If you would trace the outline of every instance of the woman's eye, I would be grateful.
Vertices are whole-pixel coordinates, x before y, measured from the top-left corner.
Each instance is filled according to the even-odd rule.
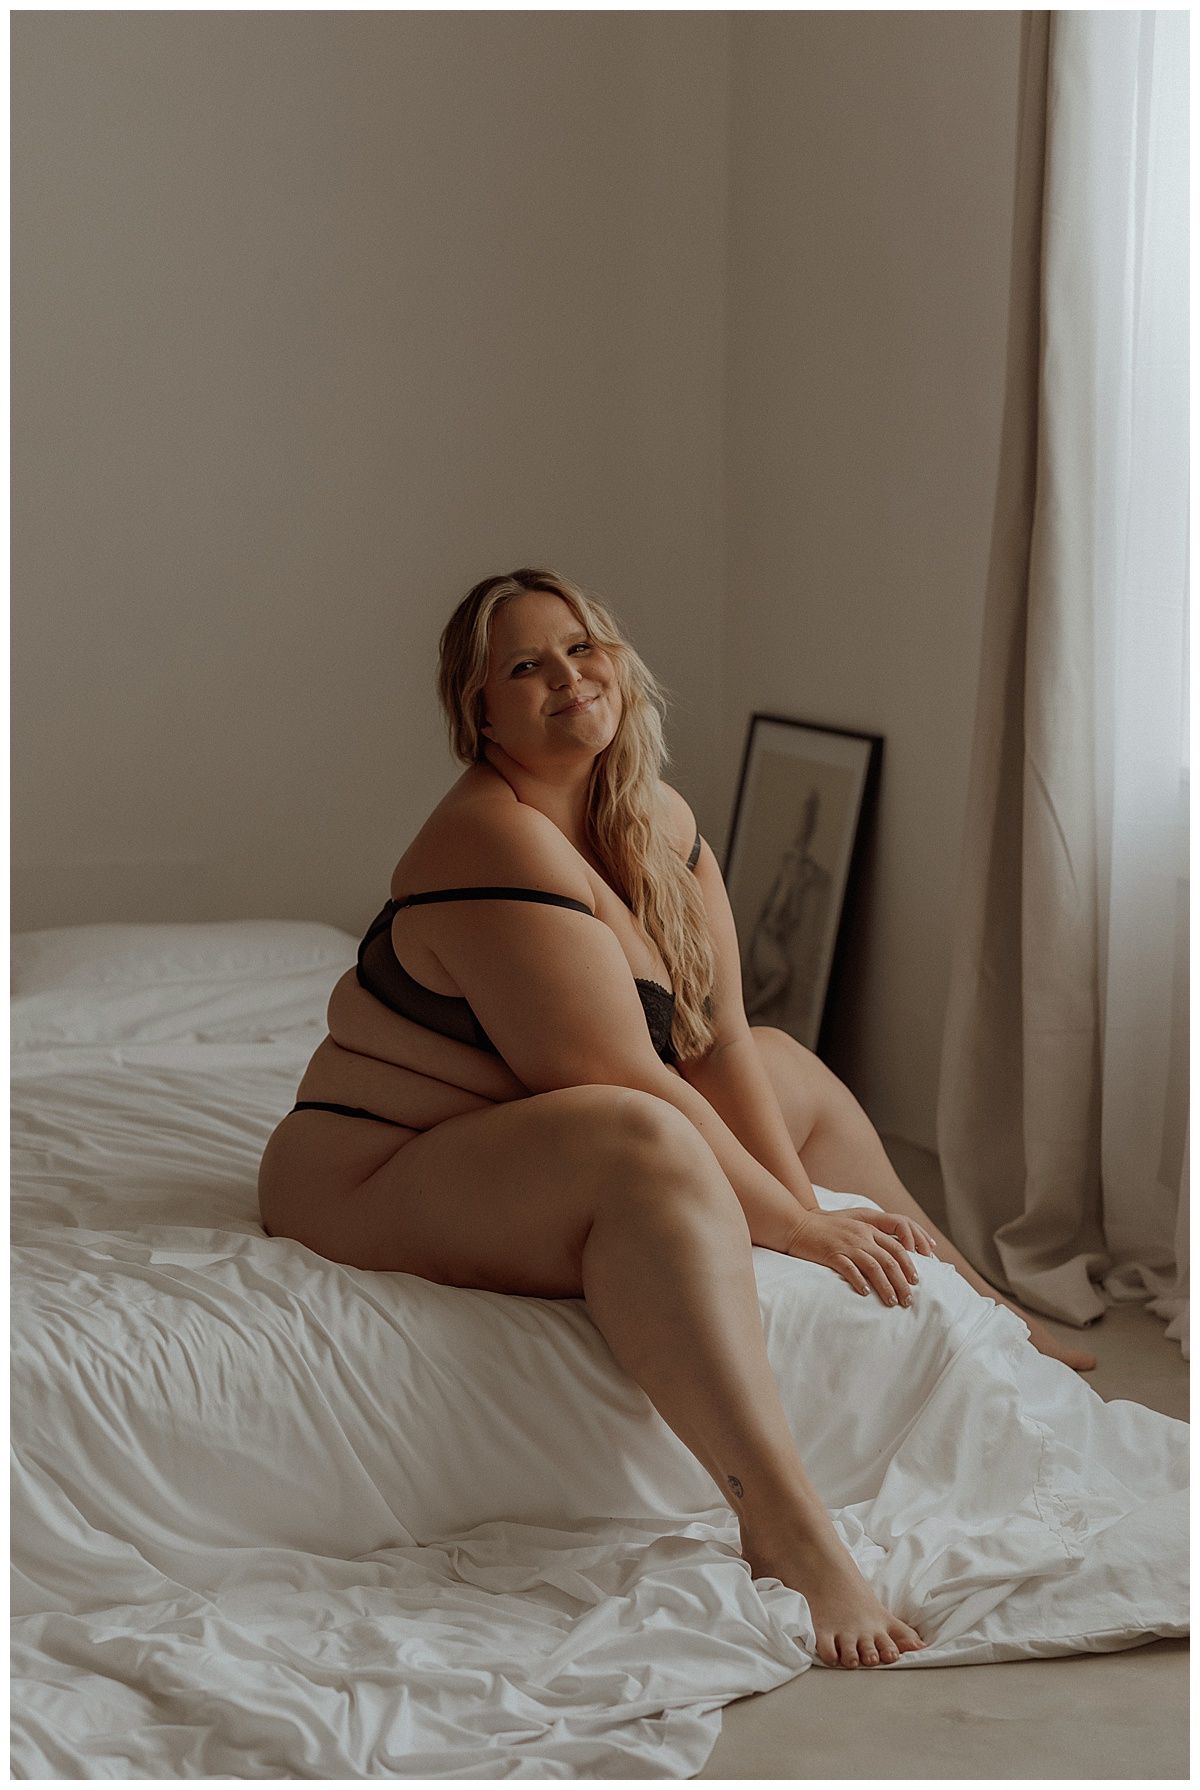
[[[568,652],[575,653],[591,653],[591,641],[578,641],[572,646],[568,646]],[[516,677],[519,671],[527,671],[528,666],[536,666],[536,659],[522,659],[517,666],[512,666],[512,677]]]

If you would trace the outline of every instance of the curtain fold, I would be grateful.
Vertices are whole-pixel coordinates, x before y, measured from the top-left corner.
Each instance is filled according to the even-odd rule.
[[[1186,1174],[1186,808],[1184,663],[1187,539],[1187,15],[1162,13],[1024,14],[1006,392],[959,904],[943,1052],[938,1127],[950,1229],[980,1271],[1041,1311],[1080,1325],[1098,1316],[1108,1299],[1155,1296],[1181,1318],[1177,1227]]]

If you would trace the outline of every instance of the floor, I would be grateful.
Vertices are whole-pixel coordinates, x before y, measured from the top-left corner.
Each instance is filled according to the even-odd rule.
[[[1188,1642],[1163,1640],[1128,1652],[895,1674],[810,1672],[766,1695],[744,1699],[725,1709],[723,1731],[701,1779],[789,1779],[1167,1779],[1188,1777]],[[1170,1416],[1188,1417],[1188,1368],[1176,1343],[1165,1341],[1163,1322],[1132,1306],[1113,1309],[1084,1334],[1100,1365],[1087,1379],[1104,1398],[1133,1398]],[[897,1171],[937,1224],[945,1221],[936,1157],[900,1140],[886,1140]],[[1052,1325],[1077,1342],[1081,1332]]]

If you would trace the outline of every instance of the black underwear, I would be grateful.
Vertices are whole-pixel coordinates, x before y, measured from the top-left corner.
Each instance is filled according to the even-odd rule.
[[[291,1111],[310,1110],[319,1110],[328,1111],[345,1116],[364,1118],[406,1129],[416,1129],[405,1126],[400,1122],[388,1119],[362,1108],[336,1103],[317,1101],[297,1101]]]

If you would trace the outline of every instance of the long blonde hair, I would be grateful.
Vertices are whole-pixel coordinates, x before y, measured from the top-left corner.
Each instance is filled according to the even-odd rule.
[[[524,568],[480,581],[459,604],[443,631],[440,644],[439,691],[456,756],[469,765],[484,759],[486,752],[484,697],[492,619],[500,606],[525,592],[540,591],[561,597],[593,641],[613,658],[622,699],[622,716],[613,740],[596,759],[589,786],[586,815],[587,841],[611,882],[656,944],[677,991],[671,1043],[684,1060],[704,1055],[714,1042],[710,1012],[715,960],[699,886],[670,839],[660,777],[667,758],[662,727],[666,699],[661,688],[605,607],[567,580],[545,569]]]

